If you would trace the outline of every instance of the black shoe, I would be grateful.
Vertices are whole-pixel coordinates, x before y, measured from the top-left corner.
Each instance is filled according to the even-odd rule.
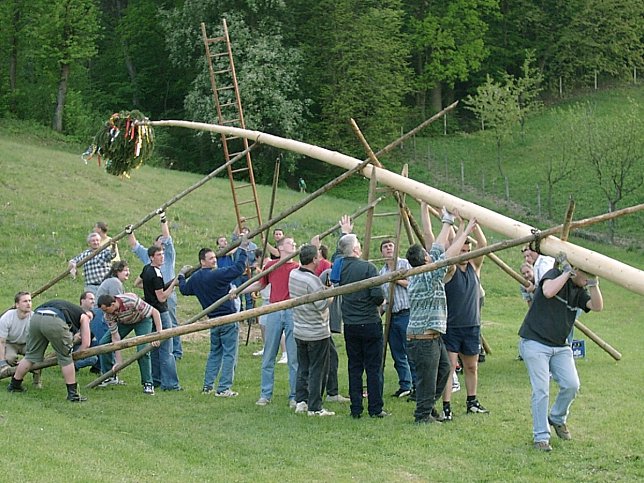
[[[375,414],[370,414],[370,417],[375,418],[383,418],[387,417],[391,415],[392,414],[387,412],[383,410],[379,413]]]
[[[484,363],[486,359],[486,354],[482,353],[478,355],[478,363]]]
[[[99,368],[92,366],[89,371],[90,373],[95,374],[101,374],[100,368]]]
[[[437,419],[431,415],[418,419],[415,420],[415,424],[430,424],[435,423],[439,424],[442,422]]]
[[[452,421],[453,419],[453,417],[452,412],[450,407],[444,407],[442,413],[442,420],[447,422],[448,421]]]
[[[411,392],[411,391],[412,390],[399,388],[396,392],[392,394],[392,397],[395,397],[400,398],[408,396]]]
[[[361,418],[361,414],[357,413],[351,413],[351,417],[354,419],[359,419]]]
[[[446,420],[445,415],[442,413],[438,413],[438,412],[434,407],[431,412],[431,417],[435,419],[437,422],[441,422],[445,420]]]
[[[67,397],[67,400],[71,402],[83,402],[87,401],[87,397],[81,396],[80,394],[76,393],[69,393]]]
[[[9,392],[22,393],[26,392],[26,390],[22,385],[20,386],[15,386],[11,384],[10,383],[7,387],[7,391]]]
[[[467,413],[470,414],[476,413],[485,414],[490,412],[480,404],[478,400],[475,399],[475,400],[467,402]]]
[[[412,389],[409,395],[408,394],[407,402],[415,402],[416,400],[416,393],[415,389]]]

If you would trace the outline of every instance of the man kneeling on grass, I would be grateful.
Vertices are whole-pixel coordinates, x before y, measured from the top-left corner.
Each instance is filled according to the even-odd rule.
[[[152,332],[152,320],[158,333],[162,331],[162,325],[159,311],[132,293],[126,293],[113,296],[105,294],[100,296],[97,303],[100,309],[104,312],[106,321],[109,329],[99,341],[99,345],[111,342],[117,342],[121,340],[134,330],[137,336],[148,334]],[[149,352],[137,360],[139,367],[144,394],[153,395],[155,393],[153,384],[150,353]],[[101,372],[107,372],[110,364],[110,354],[100,354]],[[115,351],[116,365],[122,364],[122,357],[120,351]],[[154,347],[160,347],[160,341],[155,341],[150,344]],[[144,345],[138,345],[137,351],[143,350]]]
[[[298,365],[296,387],[296,413],[308,412],[308,416],[332,416],[336,414],[322,407],[322,397],[328,370],[331,336],[329,321],[329,306],[332,299],[324,299],[319,301],[298,306],[293,308],[294,336],[297,346],[297,353]],[[320,260],[318,248],[312,245],[304,245],[300,251],[300,268],[290,271],[289,278],[289,293],[291,298],[295,298],[324,290],[324,286],[315,272]]]
[[[562,253],[556,258],[560,268],[554,268],[545,273],[536,288],[534,299],[519,331],[520,339],[519,350],[528,371],[532,388],[532,407],[534,448],[543,451],[551,451],[549,426],[553,426],[558,437],[564,440],[573,439],[566,423],[570,407],[575,398],[580,386],[571,347],[566,340],[573,326],[578,308],[586,311],[601,311],[603,307],[603,298],[599,288],[598,279],[579,269],[573,269],[567,259],[566,254]],[[554,404],[549,410],[550,373],[560,388]]]

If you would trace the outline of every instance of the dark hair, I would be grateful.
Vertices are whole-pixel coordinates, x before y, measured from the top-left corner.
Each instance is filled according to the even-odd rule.
[[[386,244],[391,243],[395,245],[395,242],[393,240],[389,239],[383,239],[380,244],[380,249],[382,252],[382,247]]]
[[[118,273],[122,272],[124,269],[128,267],[127,261],[123,260],[119,260],[112,263],[110,270],[106,276],[105,279],[116,277]]]
[[[83,292],[82,292],[80,296],[80,300],[81,302],[87,298],[87,294],[90,293],[94,295],[94,292],[87,290]]]
[[[115,302],[116,298],[112,295],[106,294],[100,295],[96,303],[99,308],[103,306],[109,307],[110,306]]]
[[[313,262],[314,258],[318,255],[318,248],[310,244],[306,244],[300,248],[300,252],[299,257],[301,265],[307,265]]]
[[[406,257],[410,265],[413,267],[421,266],[425,264],[425,258],[426,250],[419,244],[417,243],[411,246],[410,246],[406,253]]]
[[[326,245],[322,244],[321,243],[319,250],[322,257],[326,260],[328,260],[328,248]]]
[[[199,253],[198,254],[199,260],[201,261],[205,260],[206,254],[210,252],[212,252],[214,251],[210,248],[205,247],[205,248],[200,249]]]
[[[95,227],[102,231],[103,233],[107,234],[108,230],[108,226],[105,222],[101,221],[97,221],[95,225]]]
[[[263,251],[261,248],[257,248],[254,252],[256,259],[262,259],[263,257]]]
[[[149,247],[147,251],[149,257],[152,258],[157,252],[165,250],[163,248],[155,245],[153,245]]]
[[[31,295],[30,292],[26,291],[20,291],[15,295],[14,299],[14,303],[17,304],[18,304],[21,298],[26,295]]]
[[[284,235],[284,230],[280,228],[276,228],[273,230],[273,234],[278,231],[282,232]]]

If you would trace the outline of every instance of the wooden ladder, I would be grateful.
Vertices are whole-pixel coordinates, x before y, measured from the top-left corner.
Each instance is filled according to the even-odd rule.
[[[201,31],[204,44],[214,103],[216,108],[218,123],[223,126],[230,126],[245,129],[245,125],[242,106],[226,20],[222,19],[223,36],[209,38],[207,34],[205,24],[201,22]],[[247,221],[256,220],[257,227],[262,224],[260,209],[250,151],[245,154],[246,166],[236,167],[230,164],[227,169],[238,227],[242,225],[242,218]],[[239,137],[221,134],[221,139],[226,163],[248,148],[248,139]]]

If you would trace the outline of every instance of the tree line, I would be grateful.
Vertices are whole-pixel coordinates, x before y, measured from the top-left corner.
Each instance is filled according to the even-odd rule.
[[[499,84],[522,92],[514,117],[521,123],[537,92],[557,92],[562,85],[571,90],[597,76],[620,81],[643,70],[644,3],[625,0],[343,0],[6,0],[0,3],[0,117],[31,120],[88,142],[113,111],[138,109],[153,119],[185,119],[212,123],[216,119],[199,25],[203,21],[213,36],[221,32],[222,18],[228,23],[247,128],[298,139],[362,157],[362,151],[346,121],[352,116],[375,147],[384,146],[400,132],[401,126],[412,127],[455,99],[471,95],[469,109],[460,109],[456,121],[464,130],[495,125],[501,137],[503,122],[490,117],[503,114],[481,112],[481,93],[491,95]],[[219,140],[203,134],[170,129],[157,132],[157,162],[180,169],[206,173],[222,161]],[[276,152],[264,148],[253,155],[259,181],[270,181]],[[286,155],[286,164],[297,179],[295,159]],[[325,166],[315,172],[324,177],[330,168]]]

